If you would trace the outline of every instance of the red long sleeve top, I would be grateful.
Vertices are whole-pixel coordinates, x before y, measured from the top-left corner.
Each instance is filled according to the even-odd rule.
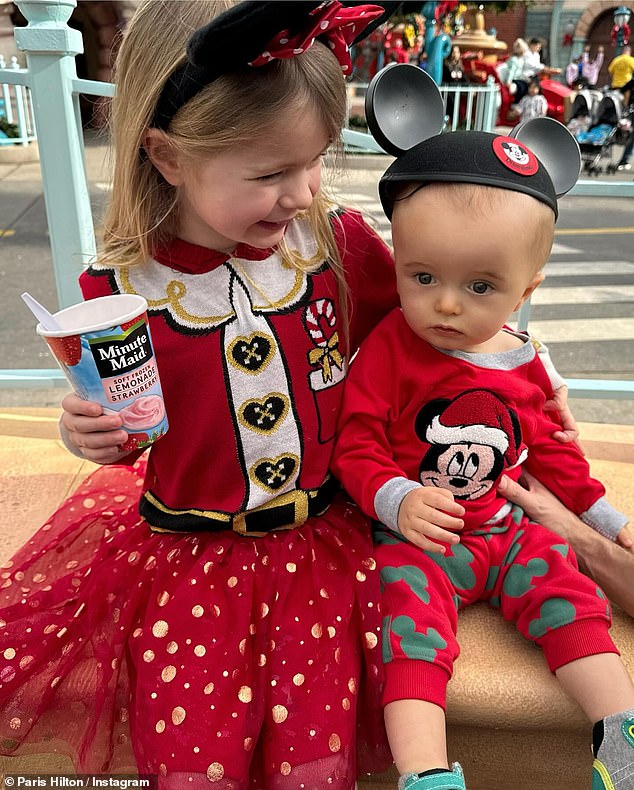
[[[285,262],[278,249],[258,250],[240,244],[232,256],[176,240],[145,263],[134,267],[90,266],[79,281],[86,299],[117,292],[139,293],[147,299],[150,328],[169,421],[169,431],[151,447],[140,511],[156,529],[179,530],[232,528],[255,533],[268,530],[267,509],[274,505],[290,527],[307,519],[306,504],[327,479],[347,363],[343,315],[336,277],[321,255],[307,221],[296,220],[287,228],[286,243],[311,265],[308,274]],[[355,349],[368,332],[397,302],[392,257],[387,247],[354,211],[333,215],[333,226],[349,290],[350,348]],[[244,513],[261,513],[263,518],[244,523]]]
[[[416,485],[434,485],[449,489],[465,508],[465,529],[478,528],[509,506],[497,490],[497,482],[503,472],[519,478],[521,464],[543,482],[565,505],[596,530],[613,539],[628,520],[606,502],[604,485],[591,477],[587,461],[573,443],[562,444],[551,437],[560,427],[543,410],[544,401],[552,396],[552,385],[537,352],[529,339],[519,348],[496,355],[438,351],[415,335],[405,321],[399,308],[395,310],[367,337],[351,367],[340,417],[332,468],[347,490],[368,514],[397,530],[398,508],[403,497]]]

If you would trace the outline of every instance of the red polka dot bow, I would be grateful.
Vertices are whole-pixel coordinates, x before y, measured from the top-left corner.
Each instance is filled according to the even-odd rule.
[[[349,47],[359,32],[373,20],[384,13],[384,8],[372,5],[362,5],[344,8],[338,0],[327,0],[311,12],[308,21],[308,27],[294,35],[288,30],[284,30],[277,34],[268,44],[264,52],[248,64],[255,67],[264,65],[276,58],[281,59],[292,58],[309,49],[317,38],[325,40],[341,65],[344,75],[350,75],[352,68]]]

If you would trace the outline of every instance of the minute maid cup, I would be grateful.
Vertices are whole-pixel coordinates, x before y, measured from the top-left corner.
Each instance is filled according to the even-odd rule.
[[[146,312],[148,304],[143,297],[131,294],[102,296],[65,308],[53,316],[60,329],[46,330],[40,322],[35,331],[44,338],[75,392],[83,399],[100,403],[106,413],[119,413],[123,420],[123,429],[130,434],[125,449],[144,448],[159,438],[168,430],[168,425],[156,361],[152,345]]]

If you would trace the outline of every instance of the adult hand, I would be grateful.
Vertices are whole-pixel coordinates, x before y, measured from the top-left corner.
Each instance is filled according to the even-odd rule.
[[[577,441],[579,434],[577,423],[570,409],[568,402],[568,387],[564,385],[555,390],[552,399],[546,401],[543,407],[545,411],[556,411],[562,424],[562,430],[553,432],[552,437],[558,441],[563,443],[570,442],[575,442],[583,454],[583,450]]]
[[[64,398],[62,402],[63,413],[60,420],[60,428],[64,440],[76,448],[83,457],[98,464],[116,463],[130,452],[122,447],[128,439],[128,433],[122,429],[122,418],[117,415],[104,414],[100,404],[79,398],[74,392]]]
[[[501,478],[499,490],[502,495],[521,507],[530,518],[548,528],[565,539],[575,552],[581,569],[598,583],[611,601],[619,605],[626,612],[634,618],[634,586],[631,581],[634,577],[634,553],[609,540],[590,528],[568,509],[544,486],[535,478],[527,473],[523,473],[523,486],[504,476]]]
[[[521,508],[534,521],[547,527],[561,536],[569,542],[571,537],[571,526],[577,518],[541,482],[527,472],[522,472],[522,484],[521,484],[504,475],[500,478],[499,487],[500,494]]]
[[[435,553],[445,553],[446,548],[442,543],[454,544],[459,542],[459,536],[453,531],[463,529],[464,523],[460,516],[464,515],[464,507],[454,501],[453,494],[446,489],[423,486],[410,491],[402,500],[398,515],[398,529],[409,541],[423,550]]]
[[[616,543],[625,549],[633,553],[634,555],[634,537],[628,525],[626,525],[618,534],[616,538]]]

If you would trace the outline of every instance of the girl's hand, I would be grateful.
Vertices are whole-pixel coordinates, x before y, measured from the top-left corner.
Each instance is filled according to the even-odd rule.
[[[634,538],[630,529],[627,524],[618,534],[616,538],[616,543],[634,555]]]
[[[445,489],[422,486],[411,491],[405,496],[399,508],[398,521],[399,531],[413,544],[424,550],[436,553],[445,553],[446,547],[435,541],[454,544],[459,542],[459,536],[450,530],[461,530],[465,522],[460,518],[465,511],[463,506],[455,502],[452,493]]]
[[[63,413],[60,421],[60,425],[66,439],[87,459],[99,464],[115,463],[130,452],[121,448],[128,439],[128,433],[122,429],[122,418],[117,415],[104,414],[100,404],[83,400],[73,393],[66,396],[62,402]]]
[[[576,442],[582,452],[584,452],[576,441],[579,435],[577,424],[568,404],[568,388],[564,385],[555,390],[552,399],[545,402],[544,406],[544,410],[549,411],[557,411],[562,424],[562,430],[556,431],[552,434],[553,438],[563,443],[572,441]]]

